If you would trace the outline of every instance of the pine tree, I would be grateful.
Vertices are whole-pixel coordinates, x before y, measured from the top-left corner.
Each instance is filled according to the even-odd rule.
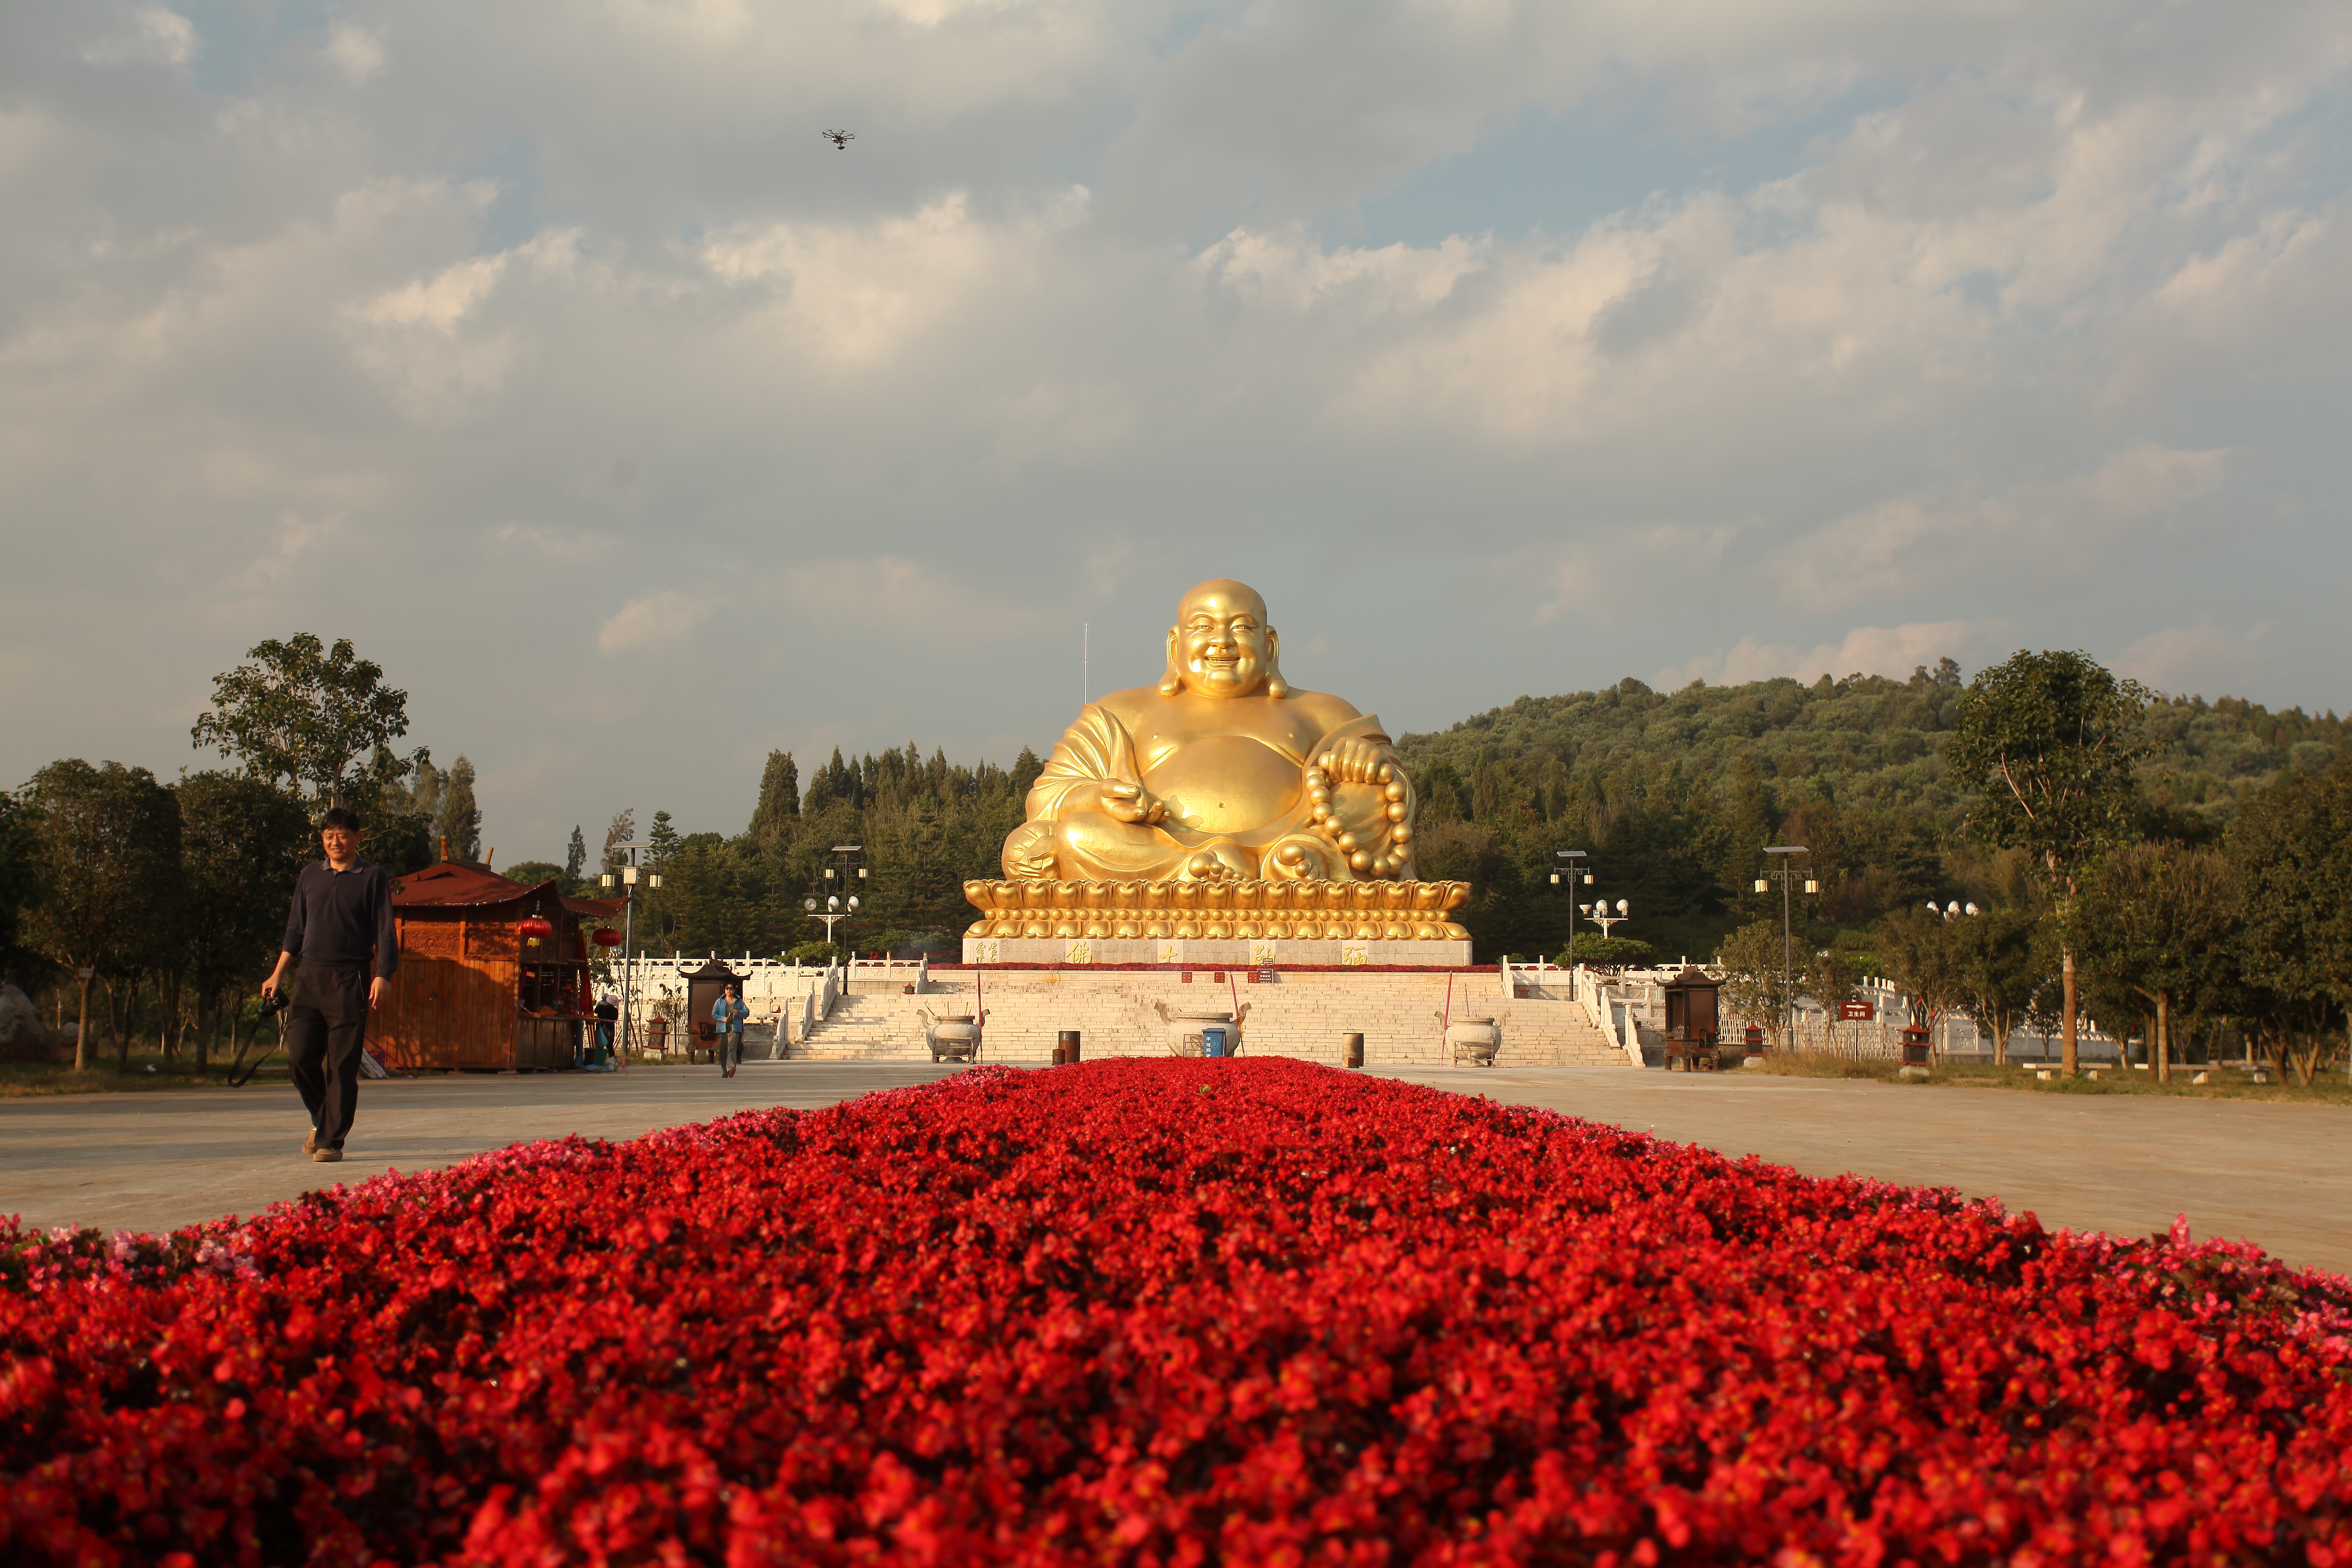
[[[601,866],[604,872],[617,872],[625,862],[626,858],[622,847],[633,843],[635,830],[634,807],[614,814],[611,820],[605,837]]]
[[[417,763],[410,786],[409,812],[431,823],[437,822],[443,793],[445,775],[427,758]]]
[[[1012,772],[1012,784],[1015,798],[1024,800],[1029,790],[1043,773],[1044,763],[1030,747],[1024,746],[1017,758]]]
[[[1473,772],[1471,785],[1473,809],[1476,821],[1492,822],[1496,818],[1500,803],[1500,795],[1496,768],[1489,749],[1482,747]]]
[[[450,859],[467,861],[479,860],[482,815],[476,803],[474,792],[476,771],[468,759],[460,753],[446,774],[436,823],[437,835],[446,842]]]
[[[581,879],[584,870],[587,849],[582,826],[576,824],[570,837],[564,870],[566,881],[576,882]]]
[[[792,752],[771,750],[764,771],[757,805],[749,830],[754,839],[763,844],[770,843],[788,826],[790,820],[801,815],[798,768]]]

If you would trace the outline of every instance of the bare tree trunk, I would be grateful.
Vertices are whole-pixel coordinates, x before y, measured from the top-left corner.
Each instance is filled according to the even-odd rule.
[[[2062,1040],[2063,1071],[2068,1079],[2078,1077],[2078,982],[2074,953],[2070,943],[2062,947]]]
[[[136,1026],[136,1011],[142,972],[134,969],[126,981],[122,1017],[115,1028],[118,1073],[127,1072],[129,1053],[132,1033]]]
[[[89,1063],[89,1005],[92,971],[83,970],[80,981],[74,1069],[78,1072],[88,1070]]]
[[[2168,1021],[2168,990],[2158,989],[2156,997],[2156,1018],[2152,1048],[2152,1076],[2158,1084],[2168,1083],[2170,1079],[2170,1041]]]
[[[178,1047],[184,1032],[182,1010],[183,994],[182,973],[175,968],[159,973],[159,1007],[158,1050],[167,1063],[178,1060]]]

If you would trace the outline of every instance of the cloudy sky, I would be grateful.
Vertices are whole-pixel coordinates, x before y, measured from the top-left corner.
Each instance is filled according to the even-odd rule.
[[[2351,560],[2352,10],[2337,0],[404,0],[399,5],[20,0],[0,28],[0,784],[65,754],[180,769],[212,678],[265,636],[347,636],[410,692],[411,742],[474,759],[499,858],[548,856],[624,805],[731,832],[748,817],[763,754],[916,742],[966,759],[1048,744],[1081,699],[1085,629],[1095,691],[1151,679],[1176,595],[1206,575],[1240,575],[1267,592],[1291,676],[1412,728],[1632,673],[1659,685],[1993,662],[2019,646],[2080,647],[2163,689],[2352,707],[2342,606]]]

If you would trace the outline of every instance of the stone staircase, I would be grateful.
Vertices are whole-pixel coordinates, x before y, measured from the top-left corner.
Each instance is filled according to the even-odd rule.
[[[929,1052],[923,1042],[923,1024],[915,1008],[925,999],[911,996],[851,994],[836,999],[832,1013],[815,1026],[807,1038],[786,1047],[786,1059],[835,1061],[929,1060]]]
[[[929,1061],[919,1008],[938,1016],[987,1012],[980,1060],[1016,1064],[1047,1063],[1062,1029],[1079,1029],[1086,1058],[1168,1055],[1170,1028],[1160,1012],[1228,1012],[1247,1004],[1241,1032],[1243,1054],[1284,1056],[1339,1065],[1347,1032],[1364,1033],[1368,1066],[1441,1066],[1449,1061],[1439,1034],[1439,1018],[1494,1017],[1503,1030],[1499,1066],[1632,1065],[1591,1022],[1580,1005],[1554,997],[1504,998],[1497,975],[1471,973],[1275,971],[1271,982],[1250,984],[1246,972],[1194,971],[1189,983],[1180,971],[1070,968],[1048,971],[935,971],[924,995],[860,993],[839,999],[832,1014],[786,1053],[789,1059],[836,1061]]]

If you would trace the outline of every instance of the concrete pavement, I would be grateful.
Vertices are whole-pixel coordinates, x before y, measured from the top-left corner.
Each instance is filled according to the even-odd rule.
[[[1381,1076],[1551,1109],[1825,1175],[1853,1172],[1897,1183],[1948,1186],[2038,1214],[2046,1225],[2144,1236],[2185,1213],[2197,1235],[2246,1237],[2292,1263],[2351,1273],[2352,1110],[2338,1106],[2119,1096],[2096,1097],[1741,1075],[1686,1075],[1611,1068],[1388,1068]],[[935,1080],[961,1069],[949,1065],[749,1063],[733,1081],[709,1068],[654,1068],[624,1074],[453,1077],[367,1083],[346,1162],[314,1165],[298,1152],[307,1122],[290,1089],[31,1099],[0,1102],[0,1214],[20,1211],[26,1223],[155,1231],[258,1209],[304,1192],[382,1173],[429,1169],[516,1142],[575,1133],[614,1140],[755,1107],[817,1107],[873,1090]]]
[[[2249,1239],[2290,1263],[2352,1274],[2352,1108],[2336,1105],[2123,1095],[2095,1096],[1729,1073],[1693,1074],[1623,1069],[1399,1069],[1382,1075],[1544,1108],[1824,1175],[1855,1173],[1903,1184],[1952,1187],[1971,1197],[1998,1196],[2011,1212],[2033,1211],[2045,1226],[2144,1237],[2185,1214],[2196,1237]]]
[[[656,1068],[609,1074],[459,1075],[363,1083],[345,1162],[320,1165],[299,1152],[310,1123],[291,1086],[217,1091],[30,1098],[0,1102],[0,1215],[17,1211],[27,1226],[72,1226],[156,1233],[228,1215],[248,1215],[307,1191],[362,1181],[390,1169],[411,1172],[437,1168],[509,1143],[572,1134],[615,1140],[756,1108],[816,1108],[867,1092],[950,1077],[958,1067],[752,1063],[730,1081],[715,1068]]]

